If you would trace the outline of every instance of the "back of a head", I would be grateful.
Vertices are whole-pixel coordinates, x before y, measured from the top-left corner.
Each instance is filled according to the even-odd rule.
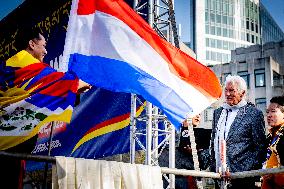
[[[29,44],[29,41],[32,40],[36,39],[40,39],[40,35],[42,35],[41,30],[37,28],[32,28],[34,29],[23,29],[19,31],[18,37],[16,43],[16,47],[18,51],[27,49]]]

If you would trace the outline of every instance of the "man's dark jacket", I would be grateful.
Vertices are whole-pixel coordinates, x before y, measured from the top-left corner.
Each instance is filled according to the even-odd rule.
[[[262,113],[260,110],[256,109],[254,105],[248,102],[246,105],[240,108],[235,119],[232,124],[229,131],[228,135],[226,139],[227,151],[226,149],[227,157],[227,164],[229,168],[230,172],[235,172],[253,170],[260,169],[264,160],[266,156],[266,140],[264,118]],[[222,107],[214,110],[212,131],[211,148],[211,171],[216,171],[215,167],[216,165],[214,147],[214,140],[216,136],[217,126],[218,121],[222,112],[223,108]]]

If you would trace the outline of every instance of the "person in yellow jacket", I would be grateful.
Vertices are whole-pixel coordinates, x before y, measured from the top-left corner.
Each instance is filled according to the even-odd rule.
[[[278,97],[273,97],[270,101],[270,103],[267,110],[267,122],[270,127],[270,132],[268,136],[268,139],[269,145],[267,149],[267,159],[264,165],[264,168],[276,168],[282,166],[284,166],[284,96],[276,96]],[[262,181],[263,181],[262,185],[262,189],[283,189],[284,187],[284,173],[281,173],[277,174],[271,174],[263,176]]]

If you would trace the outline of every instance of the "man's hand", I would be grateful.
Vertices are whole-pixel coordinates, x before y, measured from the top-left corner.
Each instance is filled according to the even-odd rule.
[[[85,92],[90,89],[91,89],[92,86],[89,84],[81,80],[79,80],[79,83],[77,93],[79,94]]]

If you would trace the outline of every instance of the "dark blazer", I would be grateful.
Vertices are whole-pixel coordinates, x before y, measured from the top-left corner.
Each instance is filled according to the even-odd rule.
[[[259,169],[262,167],[262,163],[265,159],[266,155],[266,145],[265,138],[266,140],[264,118],[262,113],[260,110],[256,109],[254,105],[250,103],[240,108],[235,119],[232,124],[229,131],[228,135],[226,139],[227,151],[227,164],[229,168],[230,172],[246,171],[251,170]],[[215,167],[216,165],[214,147],[214,141],[216,134],[217,128],[217,124],[223,108],[222,107],[214,110],[212,131],[211,146],[211,171],[216,171]]]

